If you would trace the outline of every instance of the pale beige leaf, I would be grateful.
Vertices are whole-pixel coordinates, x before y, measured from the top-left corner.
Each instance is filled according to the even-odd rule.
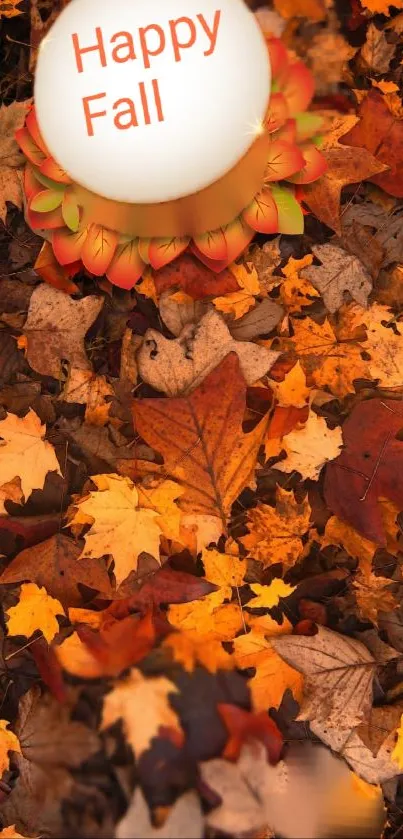
[[[11,413],[7,414],[6,418],[0,421],[0,437],[4,441],[0,447],[0,472],[3,485],[12,483],[19,476],[21,484],[21,489],[26,501],[35,489],[43,489],[47,473],[54,471],[61,475],[60,467],[53,448],[49,442],[45,440],[46,426],[42,424],[39,418],[31,408],[27,415],[21,418]],[[10,496],[15,500],[15,494]]]
[[[281,447],[286,451],[287,455],[286,459],[276,463],[275,468],[280,471],[288,473],[295,471],[299,472],[304,479],[318,480],[322,469],[327,462],[336,458],[339,454],[343,444],[341,428],[329,429],[324,418],[317,415],[311,410],[306,424],[301,428],[293,431],[282,439]]]
[[[116,839],[201,839],[204,835],[204,820],[199,799],[195,791],[186,792],[176,801],[163,825],[157,828],[152,825],[147,804],[139,786],[135,791],[128,810],[117,826],[115,835]]]
[[[15,132],[23,126],[32,100],[28,100],[21,102],[12,102],[10,106],[1,105],[0,110],[0,220],[6,222],[7,207],[5,202],[9,201],[19,208],[22,208],[22,192],[21,173],[24,163],[24,158],[15,139]]]
[[[325,305],[329,312],[334,313],[340,308],[345,301],[345,294],[348,293],[359,305],[366,307],[372,288],[371,278],[359,259],[336,245],[328,243],[311,247],[312,251],[322,264],[320,266],[312,265],[301,271],[301,277],[308,279],[322,295]]]

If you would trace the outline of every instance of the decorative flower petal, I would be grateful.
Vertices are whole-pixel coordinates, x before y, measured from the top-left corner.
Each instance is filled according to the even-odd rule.
[[[296,122],[294,118],[289,118],[286,122],[271,138],[272,142],[279,141],[286,143],[289,145],[295,145],[296,143],[297,133]]]
[[[29,207],[33,211],[39,213],[47,213],[59,207],[63,200],[63,193],[56,190],[46,189],[39,192],[31,199]]]
[[[287,78],[280,88],[286,99],[290,113],[296,114],[306,110],[314,94],[314,81],[313,76],[307,67],[300,60],[291,65],[287,74]]]
[[[315,146],[314,144],[310,143],[302,147],[302,151],[305,162],[304,167],[297,173],[288,179],[293,183],[306,184],[311,183],[323,175],[327,169],[327,162],[325,158]]]
[[[42,191],[43,187],[41,183],[36,179],[35,175],[35,171],[33,167],[27,164],[24,171],[24,190],[28,203],[32,197]]]
[[[44,213],[33,211],[27,206],[26,215],[27,222],[32,229],[40,231],[45,230],[52,230],[65,227],[60,207],[50,212]]]
[[[282,76],[287,72],[289,64],[288,52],[285,46],[281,40],[274,38],[268,38],[266,40],[269,52],[272,74],[273,79],[277,79],[280,75]]]
[[[46,157],[42,150],[37,147],[26,127],[24,127],[15,131],[15,138],[22,151],[28,160],[36,166],[40,166],[45,161]]]
[[[279,130],[284,125],[287,120],[289,112],[286,100],[282,93],[273,93],[270,99],[268,111],[265,120],[266,127],[269,133],[272,133]]]
[[[65,170],[62,169],[51,156],[40,165],[40,170],[44,175],[53,180],[59,183],[64,184],[70,184],[73,182]]]
[[[304,219],[301,207],[294,195],[291,189],[272,184],[270,189],[277,206],[278,214],[278,232],[291,235],[296,234],[302,234],[304,229]]]
[[[65,191],[62,204],[62,214],[65,224],[71,231],[76,232],[78,231],[80,220],[80,213],[77,201],[73,193]]]
[[[303,142],[313,137],[320,132],[323,125],[323,119],[319,114],[308,112],[303,112],[295,116],[296,126],[297,131],[296,136],[297,142]]]
[[[140,237],[138,241],[138,248],[140,256],[145,265],[150,265],[149,251],[151,245],[152,239],[144,237]]]
[[[304,158],[299,148],[295,145],[288,144],[279,140],[274,142],[270,145],[264,179],[265,183],[282,180],[288,178],[300,170],[304,165]]]
[[[195,244],[192,241],[189,246],[189,250],[195,255],[200,262],[212,271],[217,274],[227,268],[230,263],[228,259],[222,260],[214,260],[209,258],[203,254]]]
[[[170,237],[166,238],[156,238],[152,239],[148,250],[149,261],[152,267],[156,270],[166,265],[172,261],[185,251],[190,241],[190,237]]]
[[[226,260],[228,251],[226,238],[223,228],[219,228],[216,230],[207,232],[205,234],[194,237],[194,242],[200,252],[209,258],[215,260]]]
[[[46,158],[50,158],[51,155],[40,132],[38,123],[36,117],[36,112],[34,107],[32,107],[25,121],[25,125],[34,143],[43,153]]]
[[[101,276],[105,274],[113,258],[117,245],[117,234],[109,229],[97,224],[91,224],[81,252],[81,258],[85,267],[96,276]]]
[[[278,213],[276,204],[269,189],[264,189],[258,193],[251,204],[243,213],[243,220],[254,230],[261,233],[276,233],[278,229]]]
[[[52,236],[52,244],[54,253],[58,262],[62,265],[66,265],[78,261],[81,257],[82,250],[88,233],[88,226],[74,233],[65,227],[54,232]]]
[[[109,267],[106,273],[107,279],[113,284],[121,288],[129,290],[133,288],[144,272],[145,265],[139,254],[138,243],[138,239],[133,239],[118,245],[115,254]]]
[[[255,231],[239,217],[224,228],[224,231],[227,244],[227,265],[230,264],[237,259],[237,258],[249,244],[255,235]]]

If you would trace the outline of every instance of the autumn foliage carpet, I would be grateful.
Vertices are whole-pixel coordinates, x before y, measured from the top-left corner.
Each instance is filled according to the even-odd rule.
[[[329,169],[318,182],[304,188],[305,235],[258,236],[243,257],[217,276],[187,253],[157,273],[148,268],[133,291],[122,291],[84,271],[73,277],[55,263],[51,249],[24,222],[19,174],[23,161],[14,139],[31,95],[36,48],[60,7],[47,0],[0,0],[1,76],[0,161],[0,837],[119,837],[320,836],[353,835],[403,837],[403,604],[402,599],[403,517],[403,4],[377,0],[279,0],[258,14],[313,71],[317,88],[313,109],[324,118],[323,147]]]

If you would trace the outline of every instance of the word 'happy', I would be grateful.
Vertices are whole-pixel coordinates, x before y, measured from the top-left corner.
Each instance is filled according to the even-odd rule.
[[[168,49],[172,49],[172,57],[176,63],[180,63],[183,57],[182,52],[200,44],[203,56],[208,57],[213,55],[216,47],[222,11],[216,10],[211,25],[202,14],[198,14],[195,21],[187,16],[168,20],[168,33],[158,23],[138,28],[138,37],[137,42],[131,33],[124,31],[117,32],[110,39],[111,52],[108,58],[104,37],[100,27],[95,27],[95,43],[84,45],[79,41],[78,33],[71,34],[77,70],[80,74],[85,72],[84,56],[89,53],[97,53],[102,68],[108,67],[108,60],[121,64],[141,58],[145,70],[150,69],[152,59],[163,54]],[[120,130],[126,130],[139,125],[135,101],[127,96],[117,100],[113,105],[115,127]],[[94,137],[93,120],[107,115],[107,111],[90,112],[90,103],[107,97],[106,91],[82,98],[87,134]],[[138,86],[144,124],[149,126],[153,121],[145,81],[140,81]],[[155,113],[159,123],[165,121],[158,80],[153,78],[151,82],[152,97],[150,101],[155,107]]]

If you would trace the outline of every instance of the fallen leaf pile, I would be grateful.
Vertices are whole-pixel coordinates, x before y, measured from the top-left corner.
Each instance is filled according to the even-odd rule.
[[[14,138],[32,100],[32,77],[38,45],[67,0],[0,0],[0,573],[0,839],[73,836],[82,839],[272,837],[358,836],[400,839],[403,828],[403,120],[403,4],[384,0],[276,0],[258,11],[259,23],[309,66],[317,83],[313,110],[294,125],[301,137],[318,124],[328,171],[312,185],[295,184],[305,212],[305,232],[299,236],[259,234],[237,261],[217,275],[186,251],[158,272],[148,266],[133,290],[116,289],[105,276],[101,248],[92,274],[79,262],[59,266],[49,242],[32,234],[24,219],[20,154]]]

